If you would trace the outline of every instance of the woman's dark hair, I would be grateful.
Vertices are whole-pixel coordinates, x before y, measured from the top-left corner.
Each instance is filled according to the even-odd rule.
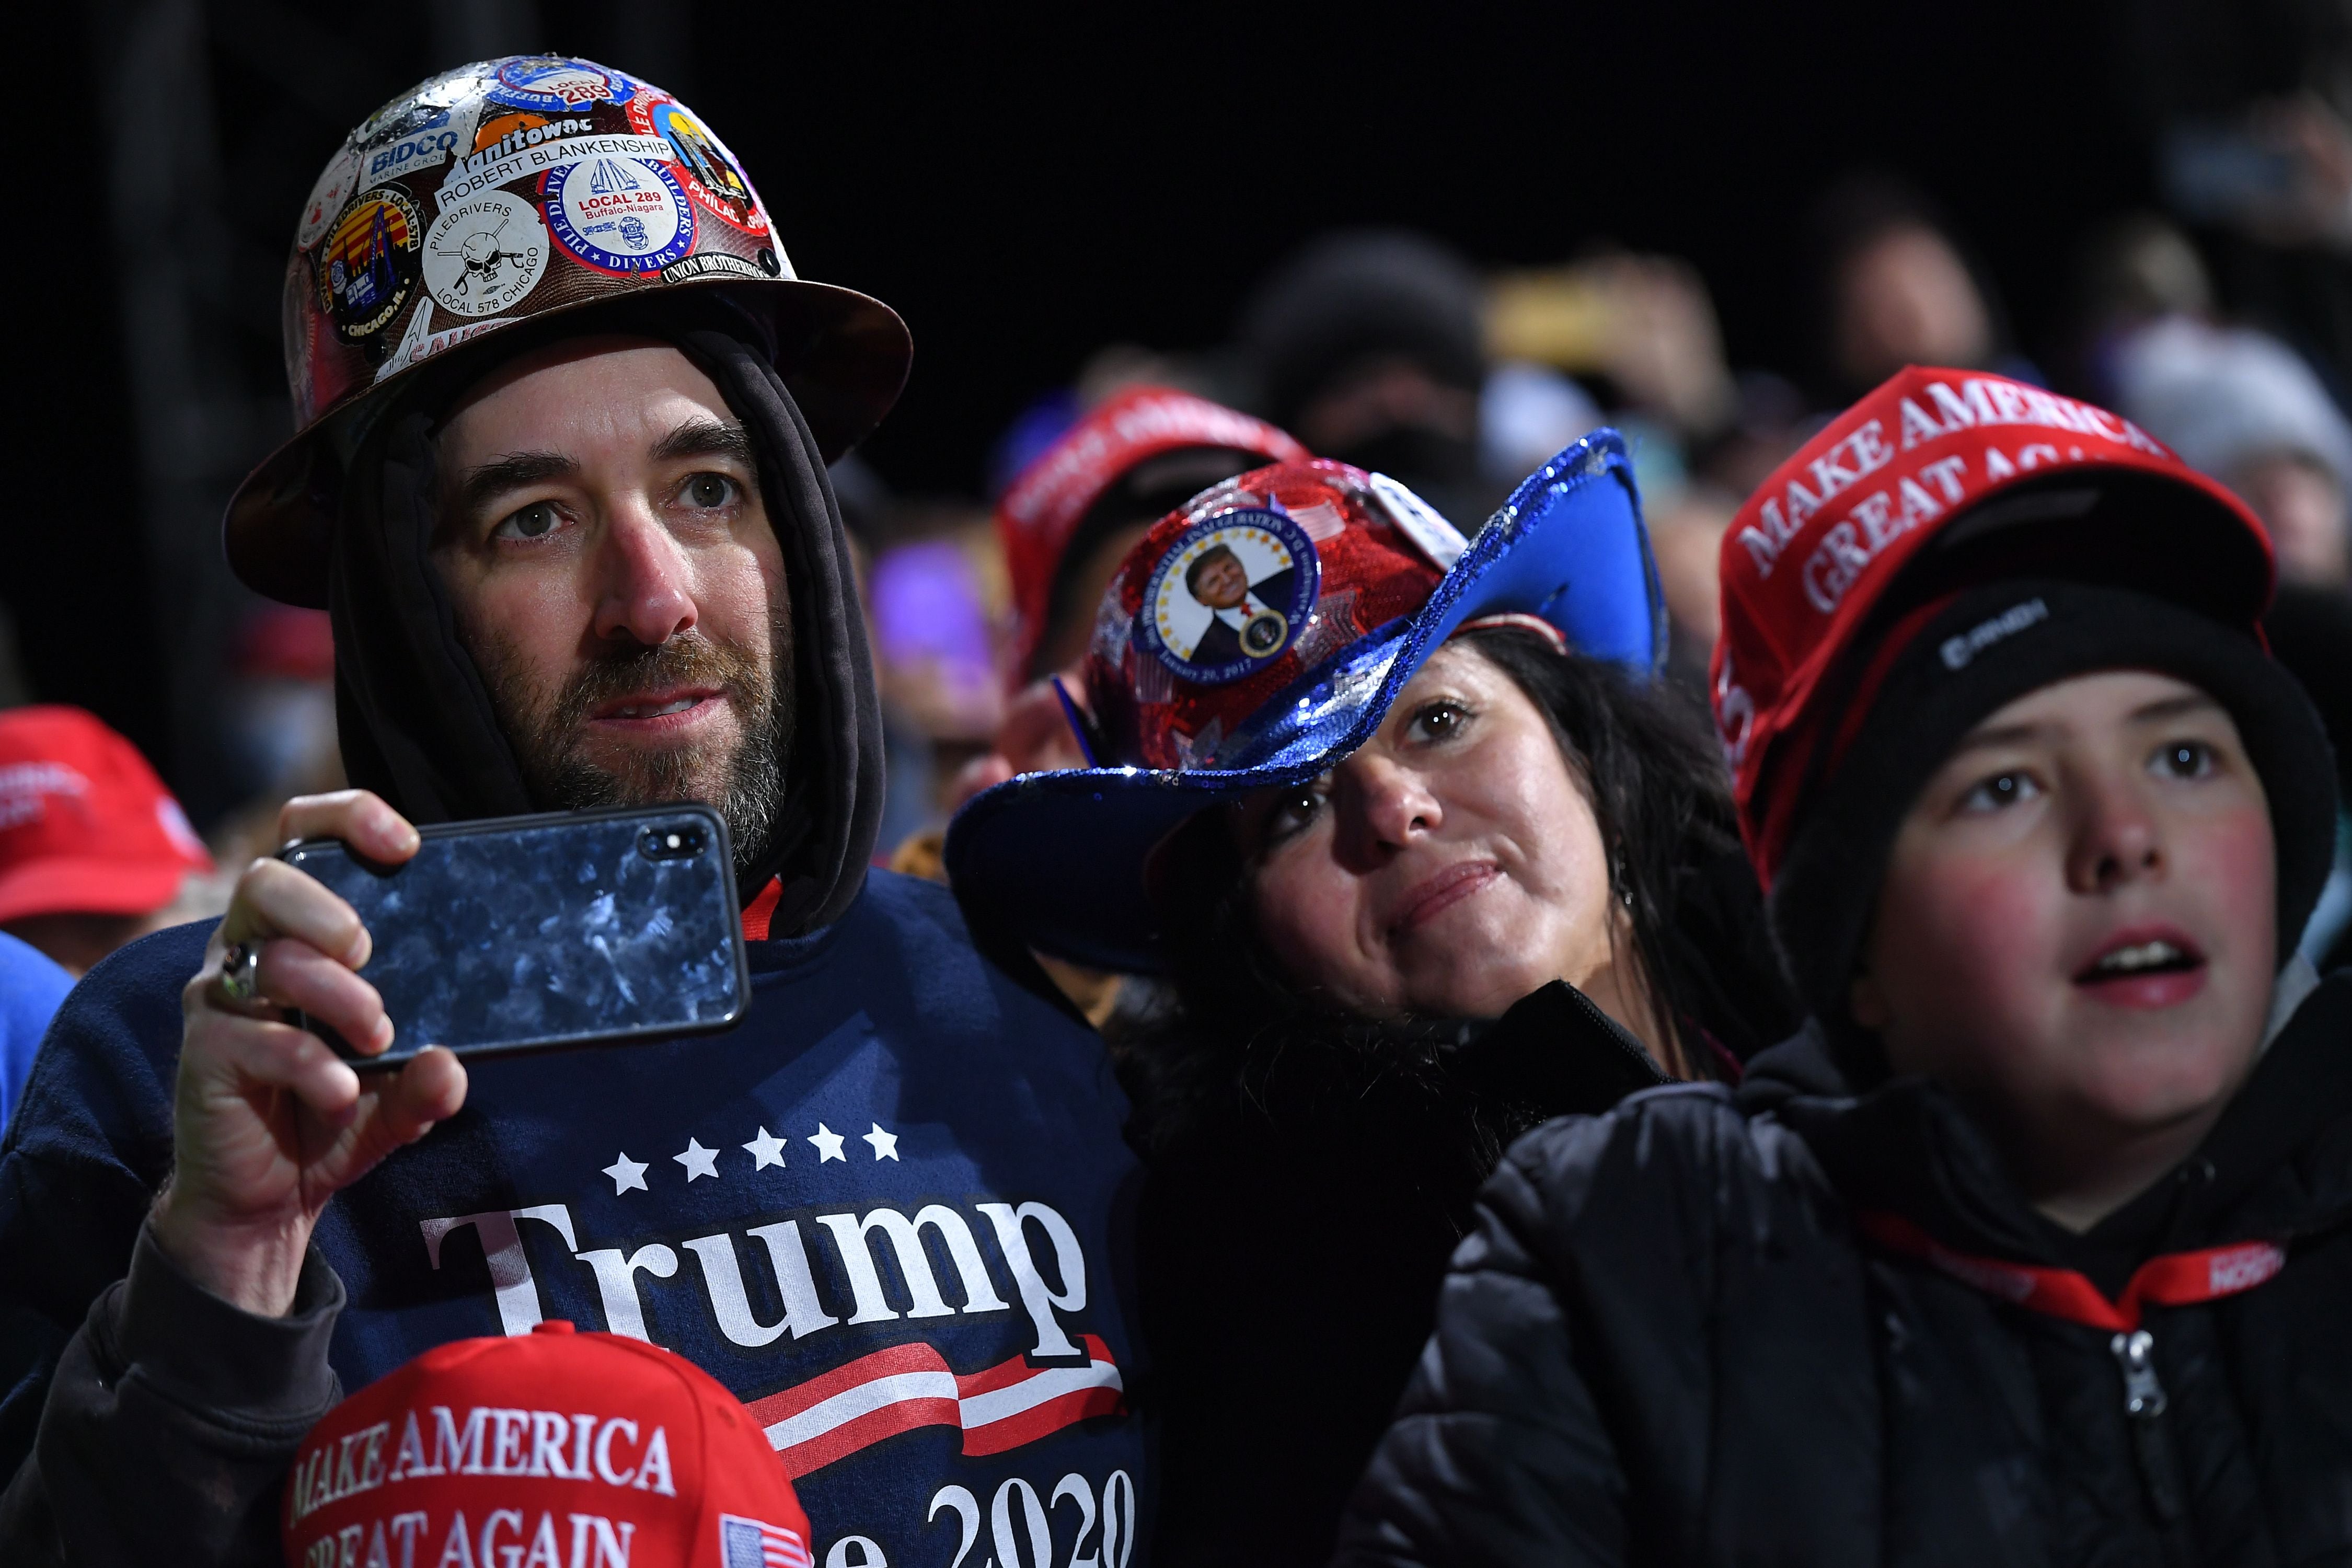
[[[1636,684],[1616,665],[1555,648],[1526,629],[1497,628],[1466,633],[1463,639],[1507,674],[1546,716],[1570,766],[1584,784],[1611,865],[1612,893],[1629,907],[1633,955],[1658,1020],[1670,1023],[1691,1012],[1688,966],[1669,937],[1680,875],[1697,855],[1737,847],[1736,827],[1718,752],[1696,723],[1664,692]],[[1248,1054],[1254,1040],[1278,1037],[1286,1025],[1336,1016],[1334,1008],[1280,973],[1255,933],[1245,849],[1236,843],[1227,813],[1213,808],[1187,822],[1160,852],[1155,893],[1171,952],[1171,992],[1128,1044],[1136,1051],[1184,1038]]]

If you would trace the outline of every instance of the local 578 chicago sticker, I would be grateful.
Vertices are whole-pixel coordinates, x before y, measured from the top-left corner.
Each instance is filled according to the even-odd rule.
[[[694,248],[695,216],[677,178],[661,164],[632,157],[606,156],[550,169],[542,179],[542,203],[548,226],[558,245],[583,264],[612,274],[654,273],[688,255]]]
[[[421,263],[426,288],[436,302],[459,316],[482,317],[506,310],[522,300],[545,273],[550,248],[547,230],[534,205],[504,190],[480,192],[445,208],[427,232]]]

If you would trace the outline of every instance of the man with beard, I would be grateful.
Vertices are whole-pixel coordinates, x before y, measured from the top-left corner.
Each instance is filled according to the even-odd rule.
[[[730,826],[752,978],[746,1020],[724,1035],[464,1063],[436,1047],[394,1072],[355,1073],[289,1011],[379,1053],[394,1031],[364,974],[371,937],[351,907],[280,860],[248,868],[222,921],[158,933],[99,966],[54,1025],[0,1161],[0,1559],[16,1563],[273,1561],[278,1485],[301,1436],[337,1397],[440,1342],[566,1320],[677,1351],[746,1401],[811,1512],[827,1568],[968,1552],[991,1509],[1000,1541],[1019,1519],[1039,1560],[1058,1549],[1125,1565],[1139,1534],[1143,1447],[1123,1399],[1129,1366],[1121,1102],[1098,1047],[1018,953],[1002,969],[976,950],[943,889],[866,870],[880,811],[880,728],[847,546],[824,467],[882,417],[910,352],[899,319],[864,295],[793,279],[761,210],[741,223],[644,128],[671,100],[650,85],[583,60],[525,57],[467,67],[427,82],[363,123],[322,176],[289,268],[289,357],[300,431],[239,490],[226,521],[230,562],[257,590],[331,612],[347,793],[289,803],[284,837],[337,837],[378,861],[413,856],[419,825],[590,805],[710,801]],[[511,1411],[516,1422],[393,1434],[336,1460],[338,1497],[420,1473],[548,1475],[659,1488],[650,1447]],[[509,256],[495,277],[458,271],[468,226],[496,227]],[[475,1559],[460,1531],[436,1560]]]

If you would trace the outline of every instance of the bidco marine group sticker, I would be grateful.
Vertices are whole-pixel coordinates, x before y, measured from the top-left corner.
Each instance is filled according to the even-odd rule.
[[[550,248],[547,231],[534,205],[505,191],[490,190],[467,197],[444,209],[426,233],[421,266],[428,293],[442,307],[460,316],[481,317],[505,310],[522,300],[545,273]]]
[[[344,210],[315,258],[321,307],[345,339],[354,342],[367,340],[385,328],[409,298],[418,276],[421,225],[415,206],[397,186],[383,186],[367,192]]]
[[[635,92],[635,84],[624,77],[580,60],[558,57],[524,57],[501,62],[484,96],[510,107],[559,113],[605,100],[625,104]]]
[[[459,129],[451,123],[450,110],[444,109],[425,111],[409,118],[364,151],[363,183],[370,185],[440,165],[446,161],[460,140]]]
[[[659,137],[668,145],[683,184],[698,203],[723,220],[751,234],[766,234],[768,219],[739,163],[720,141],[679,104],[649,90],[638,93],[627,106],[631,125],[642,134]]]
[[[1319,589],[1319,565],[1312,542],[1294,520],[1271,509],[1240,509],[1202,521],[1181,536],[1149,577],[1135,634],[1146,651],[1178,675],[1198,684],[1220,684],[1251,675],[1286,650],[1305,628]]]
[[[549,227],[558,244],[584,265],[611,273],[634,274],[655,272],[690,253],[695,240],[695,217],[681,185],[665,166],[635,157],[601,157],[552,168],[542,177],[543,205]]]

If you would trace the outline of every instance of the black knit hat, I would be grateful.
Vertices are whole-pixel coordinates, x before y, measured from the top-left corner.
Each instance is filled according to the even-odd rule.
[[[2145,669],[2176,677],[2208,693],[2231,715],[2266,794],[2277,856],[2276,890],[2281,964],[2318,898],[2333,862],[2337,804],[2333,754],[2318,715],[2298,683],[2246,632],[2147,594],[2054,580],[2011,580],[1973,588],[1858,648],[1838,678],[1866,709],[1843,745],[1819,747],[1825,774],[1801,786],[1811,805],[1795,830],[1770,895],[1770,921],[1801,995],[1833,1035],[1845,1029],[1849,989],[1895,834],[1922,788],[1971,729],[2007,702],[2059,680],[2103,670]]]
[[[1431,239],[1407,231],[1370,230],[1326,235],[1292,257],[1260,286],[1244,310],[1240,336],[1259,376],[1265,416],[1286,427],[1333,375],[1365,358],[1397,357],[1416,364],[1439,384],[1470,390],[1479,387],[1485,372],[1480,287],[1476,274],[1459,256]]]

